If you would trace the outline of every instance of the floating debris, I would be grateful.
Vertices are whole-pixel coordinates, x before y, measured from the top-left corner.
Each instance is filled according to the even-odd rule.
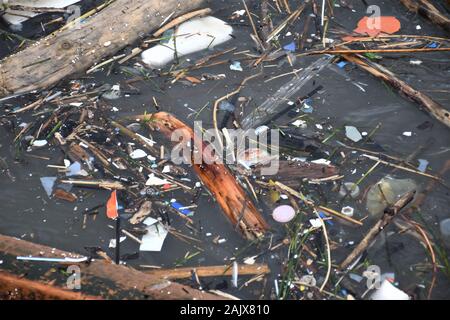
[[[292,207],[288,205],[283,205],[276,208],[275,208],[272,214],[273,217],[275,221],[282,223],[286,223],[292,220],[295,216],[295,209]]]
[[[346,126],[345,129],[347,138],[353,141],[354,142],[358,142],[363,139],[362,135],[361,134],[357,128],[353,126]]]
[[[45,191],[49,198],[50,198],[53,192],[53,190],[57,177],[41,177],[40,180],[43,187]]]

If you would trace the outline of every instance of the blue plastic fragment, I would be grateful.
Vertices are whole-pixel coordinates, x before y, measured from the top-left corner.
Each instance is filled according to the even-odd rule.
[[[319,216],[323,219],[328,218],[328,217],[324,212],[320,211],[319,212]],[[324,221],[327,221],[325,222],[332,226],[335,224],[329,219],[328,219]]]
[[[173,202],[172,201],[171,206],[177,210],[181,213],[187,216],[192,216],[193,214],[193,212],[189,210],[185,209],[179,209],[184,207],[183,205],[177,202]]]
[[[284,46],[283,45],[283,49],[287,51],[294,52],[296,51],[296,47],[295,42],[292,42],[288,44]]]
[[[314,109],[312,106],[312,99],[309,98],[304,101],[300,110],[305,113],[311,113],[315,110]]]
[[[339,68],[343,69],[348,63],[349,62],[343,61],[340,62],[336,64]]]
[[[436,42],[432,42],[432,43],[426,46],[429,48],[438,48],[439,44]]]
[[[419,163],[418,170],[422,172],[425,172],[427,169],[428,163],[429,165],[429,161],[425,159],[418,159]]]

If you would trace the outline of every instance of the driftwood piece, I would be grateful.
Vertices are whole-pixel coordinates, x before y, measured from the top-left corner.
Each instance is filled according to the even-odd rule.
[[[269,227],[243,189],[236,181],[235,177],[223,163],[214,162],[213,159],[208,159],[208,163],[204,162],[198,165],[193,157],[192,160],[193,167],[196,173],[204,184],[212,193],[225,214],[234,226],[239,228],[247,239],[252,239],[260,237]],[[176,129],[185,143],[194,141],[196,150],[199,150],[203,156],[202,160],[210,156],[204,152],[206,147],[199,136],[196,140],[192,129],[169,113],[159,112],[154,114],[144,115],[135,117],[138,121],[143,121],[153,129],[158,129],[169,138]],[[194,157],[193,153],[190,154]]]
[[[232,275],[232,268],[228,265],[221,265],[219,266],[210,266],[192,267],[188,267],[169,269],[159,269],[144,271],[144,273],[157,277],[164,279],[170,280],[190,278],[193,270],[200,277],[209,277],[228,276]],[[252,265],[238,265],[238,275],[252,275],[267,274],[271,272],[267,264],[256,264]]]
[[[413,200],[416,191],[412,191],[405,194],[393,205],[385,209],[384,213],[380,220],[372,227],[366,235],[361,241],[347,257],[340,265],[340,269],[344,270],[371,245],[377,236],[392,220],[397,214]]]
[[[152,31],[159,27],[169,15],[178,16],[199,8],[203,4],[203,0],[192,0],[188,1],[174,0],[159,1],[155,0],[117,0],[110,5],[82,23],[80,27],[74,26],[42,39],[25,49],[0,61],[0,98],[8,95],[27,92],[52,86],[64,78],[72,74],[85,71],[95,63],[129,45],[136,41],[139,37]]]
[[[109,190],[124,190],[125,188],[123,184],[117,181],[101,180],[82,180],[70,179],[68,180],[63,180],[59,181],[62,183],[71,184],[79,187],[94,188],[99,188]]]
[[[280,181],[289,186],[297,186],[302,179],[322,179],[331,177],[339,174],[339,169],[332,165],[326,165],[307,162],[293,161],[289,161],[279,160],[279,168],[277,174],[270,179]],[[259,166],[255,168],[252,174],[259,176],[264,166]]]
[[[186,286],[146,274],[132,268],[126,266],[109,263],[103,260],[95,260],[88,264],[80,264],[82,278],[81,276],[82,285],[86,275],[101,279],[105,279],[114,283],[116,287],[124,290],[139,291],[153,299],[204,299],[211,300],[224,299],[216,295],[210,293],[197,290],[190,287]],[[80,256],[77,254],[67,252],[8,236],[0,235],[0,252],[16,256],[33,256],[56,257],[60,258],[69,257],[75,258]]]
[[[424,0],[399,0],[408,10],[420,15],[428,19],[432,22],[442,27],[448,32],[450,32],[450,19],[438,10],[430,1]]]
[[[343,54],[342,56],[348,61],[356,64],[376,77],[381,79],[423,107],[427,113],[445,125],[450,129],[450,111],[446,109],[441,105],[423,93],[415,89],[405,82],[401,80],[393,73],[384,67],[361,56],[349,54]]]
[[[100,297],[88,296],[75,292],[64,290],[53,286],[30,280],[24,278],[20,278],[5,271],[0,271],[0,299],[5,300],[100,300]]]

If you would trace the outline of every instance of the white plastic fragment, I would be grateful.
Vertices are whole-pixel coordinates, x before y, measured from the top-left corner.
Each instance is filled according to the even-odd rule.
[[[232,13],[234,14],[231,15],[235,16],[238,16],[239,17],[244,15],[246,11],[244,10],[246,9],[241,9],[243,10],[238,10]]]
[[[130,157],[133,159],[139,159],[147,157],[147,153],[143,150],[141,149],[138,149],[134,150],[134,151],[130,153]]]
[[[149,179],[146,182],[146,186],[157,186],[164,185],[169,183],[170,182],[164,179],[157,178],[153,173],[149,175]]]
[[[342,213],[347,216],[349,217],[353,217],[354,213],[354,209],[355,208],[348,206],[341,208],[341,213]]]
[[[238,265],[236,261],[233,262],[232,271],[232,283],[233,287],[237,288],[238,286]]]
[[[68,167],[68,172],[66,172],[66,176],[68,177],[73,176],[86,176],[90,175],[83,169],[82,168],[80,163],[79,162],[75,162]]]
[[[361,134],[356,127],[352,126],[346,126],[345,129],[347,138],[353,141],[354,142],[358,142],[363,139]]]
[[[4,3],[11,5],[18,5],[26,7],[43,8],[63,8],[71,5],[80,1],[81,0],[10,0]],[[2,17],[6,22],[13,25],[17,25],[28,20],[29,19],[38,15],[42,13],[37,13],[29,11],[17,10],[13,10],[7,9]]]
[[[253,256],[245,258],[243,262],[245,263],[243,264],[251,265],[255,264],[256,260],[256,257],[258,256]]]
[[[233,61],[230,65],[230,70],[235,71],[237,71],[242,72],[243,70],[243,69],[240,62],[238,61]]]
[[[168,232],[162,223],[155,219],[150,217],[143,221],[146,226],[147,224],[147,232],[141,239],[142,243],[139,250],[142,251],[148,251],[157,252],[161,251],[164,242]]]
[[[312,163],[326,165],[330,165],[331,163],[332,162],[328,160],[321,158],[323,159],[318,159],[311,161],[310,162]]]
[[[110,239],[109,246],[109,248],[116,248],[116,239]],[[120,236],[120,243],[122,243],[126,238],[126,236],[122,236],[121,238]]]
[[[40,180],[43,187],[48,197],[51,197],[53,190],[54,185],[57,179],[56,177],[41,177]]]
[[[410,300],[410,297],[404,292],[396,287],[390,282],[388,280],[384,280],[381,285],[381,287],[374,292],[369,299],[374,300]]]
[[[33,141],[32,145],[35,147],[40,148],[38,147],[42,147],[48,144],[48,141],[46,140],[37,140]]]
[[[121,92],[120,85],[113,85],[110,90],[107,91],[102,94],[102,98],[109,100],[115,100],[121,97]]]
[[[225,22],[212,16],[205,16],[207,17],[196,18],[180,24],[175,33],[164,45],[159,44],[143,52],[141,56],[143,62],[152,68],[158,69],[163,67],[175,58],[175,54],[179,57],[214,47],[231,39],[231,35],[233,31],[232,27]]]
[[[291,124],[297,127],[304,128],[306,128],[307,124],[306,121],[299,119],[295,121]]]
[[[415,60],[411,59],[410,62],[411,65],[420,65],[424,62],[420,60]]]
[[[317,228],[321,228],[322,226],[322,220],[318,218],[314,219],[310,219],[309,221],[312,226],[312,227]]]

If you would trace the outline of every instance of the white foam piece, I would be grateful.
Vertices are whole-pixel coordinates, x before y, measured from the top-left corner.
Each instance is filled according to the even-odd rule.
[[[217,18],[210,16],[205,17],[196,18],[183,23],[177,28],[174,35],[169,39],[168,43],[163,44],[159,44],[151,48],[144,51],[141,55],[143,62],[152,68],[158,69],[163,67],[175,58],[175,46],[178,58],[180,57],[210,48],[228,41],[231,39],[231,35],[233,31],[232,27],[225,22]]]
[[[18,5],[27,7],[42,8],[64,8],[80,1],[81,0],[9,0],[7,5]],[[16,10],[10,10],[8,9],[2,17],[7,23],[15,25],[20,24],[25,21],[40,14],[35,12]]]

